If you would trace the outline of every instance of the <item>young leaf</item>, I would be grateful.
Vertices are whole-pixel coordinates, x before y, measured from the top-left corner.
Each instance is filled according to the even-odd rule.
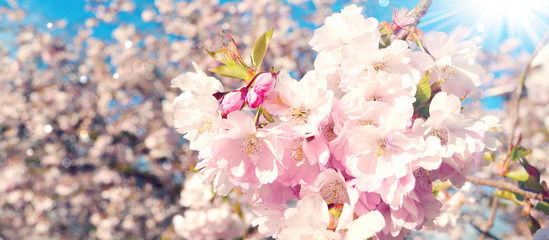
[[[431,97],[431,90],[430,81],[431,73],[427,71],[423,76],[420,81],[418,85],[417,90],[415,97],[416,99],[416,103],[421,104],[426,103]]]
[[[510,154],[511,160],[514,161],[525,158],[525,156],[530,154],[532,151],[533,150],[528,150],[521,146],[517,146],[513,148]]]
[[[530,229],[532,235],[534,235],[536,231],[540,229],[541,227],[540,223],[533,217],[530,214],[529,216],[529,220],[528,225]]]
[[[514,193],[515,196],[517,200],[522,202],[523,201],[525,200],[524,196],[520,194],[516,193]]]
[[[206,52],[215,59],[220,62],[226,65],[237,65],[243,68],[248,68],[246,64],[244,62],[238,51],[236,44],[233,38],[229,35],[222,32],[220,34],[225,37],[229,38],[229,43],[227,47],[224,42],[223,44],[223,48],[214,51],[210,51],[206,48]]]
[[[494,162],[494,154],[490,152],[485,152],[483,155],[483,157],[487,160],[491,162]]]
[[[262,108],[262,112],[264,117],[270,122],[268,123],[273,123],[275,121],[272,117],[267,111],[268,110],[266,110]]]
[[[260,66],[265,55],[268,45],[273,33],[274,29],[271,29],[263,34],[256,42],[253,48],[253,51],[251,57],[252,66],[257,70]]]
[[[232,64],[230,65],[224,65],[213,69],[209,69],[209,70],[218,74],[222,76],[240,79],[245,80],[246,78],[246,68],[244,68],[238,65]]]
[[[545,215],[549,216],[549,204],[541,201],[537,204],[536,203],[535,209],[541,211],[545,213]]]
[[[512,171],[505,173],[505,177],[506,175],[507,177],[517,181],[523,181],[523,182],[527,180],[529,176],[529,175],[527,172],[518,170],[516,171]]]
[[[208,51],[210,50],[206,49],[206,52],[215,59],[220,62],[227,65],[235,65],[237,64],[233,59],[227,48],[222,48],[215,51]]]
[[[500,189],[496,190],[495,190],[494,194],[499,197],[505,199],[513,201],[514,203],[518,205],[523,204],[516,198],[515,194],[509,191],[499,190]]]
[[[534,190],[541,193],[545,193],[546,191],[544,187],[540,184],[540,173],[538,169],[528,163],[528,162],[525,158],[521,158],[519,162],[520,162],[526,171],[529,175],[528,179],[524,182],[521,185],[529,189]]]

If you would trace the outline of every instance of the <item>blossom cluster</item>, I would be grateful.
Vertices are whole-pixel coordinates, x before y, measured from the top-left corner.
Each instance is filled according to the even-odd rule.
[[[232,207],[229,203],[219,199],[215,199],[210,186],[203,183],[202,179],[196,174],[187,176],[185,183],[184,189],[181,193],[180,205],[187,208],[183,215],[178,214],[173,218],[174,230],[180,236],[186,239],[234,239],[242,235],[247,228],[248,224],[243,221],[236,213],[232,211]]]
[[[207,75],[195,64],[196,72],[188,72],[172,80],[172,85],[184,91],[174,101],[175,128],[190,142],[190,149],[198,151],[200,160],[196,166],[205,178],[211,180],[216,194],[227,195],[234,189],[244,192],[257,217],[252,222],[263,235],[283,239],[362,239],[372,237],[382,239],[403,238],[411,232],[433,224],[442,205],[433,193],[432,181],[449,181],[456,187],[462,187],[466,176],[478,167],[484,151],[496,146],[486,131],[496,122],[492,119],[474,119],[461,113],[463,99],[478,99],[482,69],[475,61],[476,45],[442,33],[425,34],[420,41],[406,41],[392,38],[387,42],[376,19],[362,17],[360,7],[351,5],[328,17],[323,26],[316,30],[309,44],[318,53],[312,70],[298,81],[286,73],[258,71],[238,89],[226,91],[220,81]]]
[[[176,238],[171,219],[177,213],[184,214],[186,208],[177,204],[183,180],[197,159],[177,132],[173,131],[172,103],[179,91],[169,87],[169,81],[183,71],[192,69],[192,63],[181,61],[190,57],[200,65],[211,64],[214,60],[202,53],[205,46],[221,45],[222,39],[216,37],[219,27],[231,32],[237,28],[244,38],[234,37],[240,44],[248,44],[263,33],[255,30],[277,26],[277,36],[284,36],[282,41],[270,43],[270,50],[276,50],[264,64],[279,66],[280,71],[292,71],[300,77],[312,64],[311,52],[303,51],[313,31],[298,26],[290,14],[291,5],[281,1],[263,0],[230,1],[202,0],[187,1],[173,0],[135,0],[83,1],[65,8],[76,16],[63,19],[63,14],[36,14],[48,10],[50,1],[39,7],[16,0],[0,1],[0,19],[5,37],[0,37],[0,95],[0,145],[0,196],[0,218],[3,219],[0,234],[4,239],[81,239],[135,239]],[[325,2],[319,8],[329,9]]]

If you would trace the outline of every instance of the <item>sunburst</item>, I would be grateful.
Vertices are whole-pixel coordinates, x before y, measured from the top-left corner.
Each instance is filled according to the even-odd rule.
[[[522,41],[521,50],[532,51],[541,41],[546,32],[549,31],[549,1],[545,0],[462,0],[458,1],[448,0],[434,1],[425,17],[421,21],[419,28],[427,31],[436,30],[448,32],[448,29],[452,29],[456,27],[465,26],[470,28],[472,32],[472,37],[484,48],[490,50],[497,50],[500,44],[504,39],[511,38],[516,38]]]

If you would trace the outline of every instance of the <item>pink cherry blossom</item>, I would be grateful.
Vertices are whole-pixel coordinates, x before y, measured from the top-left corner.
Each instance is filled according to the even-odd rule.
[[[342,13],[336,13],[326,19],[324,25],[320,28],[316,30],[313,37],[309,43],[315,51],[335,51],[348,44],[356,37],[365,32],[373,32],[377,30],[378,21],[373,18],[364,19],[361,13],[363,9],[354,5],[349,5],[340,12]]]
[[[261,96],[265,96],[269,94],[274,88],[276,84],[276,74],[274,73],[269,73],[265,72],[267,73],[261,73],[255,78],[253,88],[252,88],[255,93]]]
[[[191,149],[198,150],[199,161],[195,166],[207,180],[212,181],[214,191],[229,198],[232,192],[238,192],[257,216],[251,222],[261,234],[282,239],[403,239],[413,231],[433,225],[442,205],[435,197],[432,181],[449,181],[458,188],[463,185],[466,175],[476,170],[484,151],[497,149],[497,134],[487,132],[499,126],[496,118],[478,118],[463,114],[463,99],[478,97],[482,71],[473,59],[477,57],[477,48],[471,41],[461,41],[460,36],[437,33],[424,37],[425,50],[419,52],[418,44],[391,38],[386,31],[380,32],[378,20],[362,17],[360,7],[352,5],[326,18],[324,25],[317,29],[309,43],[318,54],[312,70],[296,80],[286,73],[262,72],[246,84],[234,82],[238,89],[226,94],[219,105],[218,97],[223,94],[217,82],[201,73],[187,73],[173,82],[185,92],[174,100],[175,127],[191,141]],[[397,28],[408,27],[408,12],[403,11],[393,19]],[[430,76],[429,88],[419,84],[422,77]],[[251,6],[247,1],[240,6],[247,8]],[[425,90],[431,91],[424,100]],[[193,196],[192,187],[187,192]]]
[[[251,109],[252,108],[256,108],[263,103],[264,99],[264,96],[257,94],[255,91],[251,90],[253,91],[248,91],[245,97],[245,101]]]
[[[225,114],[228,114],[235,111],[241,109],[245,101],[245,92],[241,90],[235,90],[237,91],[232,91],[224,96],[222,101],[221,104],[222,109]]]

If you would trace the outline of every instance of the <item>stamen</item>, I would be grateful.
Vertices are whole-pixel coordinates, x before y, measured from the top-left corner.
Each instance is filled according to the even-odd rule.
[[[327,183],[323,185],[319,192],[325,201],[329,204],[333,203],[336,204],[341,204],[345,202],[345,197],[346,193],[344,185],[337,181],[333,181]]]
[[[303,124],[307,124],[308,120],[308,115],[310,110],[305,108],[304,106],[300,106],[299,108],[291,108],[288,113],[287,116],[293,122],[296,124],[300,125]]]
[[[373,62],[372,65],[376,71],[377,72],[385,70],[387,67],[385,62]]]
[[[335,122],[331,121],[329,123],[321,126],[321,132],[325,139],[326,139],[329,141],[331,141],[337,138],[337,134],[334,131]]]
[[[357,125],[362,126],[374,125],[373,122],[373,120],[369,119],[362,119],[358,121],[357,124]]]
[[[430,134],[431,135],[436,137],[440,139],[441,143],[441,145],[447,145],[448,143],[448,131],[445,129],[433,129]]]
[[[441,75],[439,80],[443,82],[452,78],[452,76],[455,76],[455,71],[453,71],[450,65],[439,66],[437,65],[432,69],[435,69],[433,70]]]
[[[381,101],[381,97],[374,94],[372,95],[368,98],[367,97],[366,101]]]
[[[256,136],[252,134],[243,141],[240,146],[242,151],[242,153],[249,155],[253,154],[254,155],[258,155],[262,153],[262,150],[261,139],[257,138]]]
[[[209,120],[204,120],[203,123],[203,127],[197,131],[200,133],[207,132],[213,132],[213,123]]]
[[[388,161],[390,160],[390,158],[389,154],[391,153],[391,149],[386,139],[379,139],[378,141],[373,144],[371,146],[376,154],[377,157],[383,160]]]
[[[290,156],[296,161],[302,161],[304,157],[303,146],[303,138],[297,138],[299,139],[295,139],[290,145],[289,148]]]

